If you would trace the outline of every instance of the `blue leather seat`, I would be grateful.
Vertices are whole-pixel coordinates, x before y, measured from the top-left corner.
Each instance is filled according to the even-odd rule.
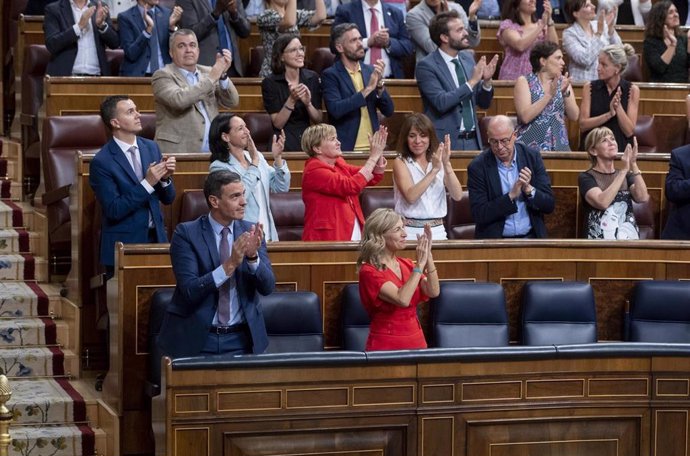
[[[269,345],[265,353],[283,353],[323,351],[323,326],[321,312],[321,306],[319,298],[314,292],[296,291],[294,292],[275,292],[268,296],[262,296],[260,300],[269,339]]]
[[[690,343],[690,282],[684,281],[641,281],[636,284],[630,309],[629,322],[629,340],[635,342],[682,343]]]
[[[590,284],[579,282],[541,281],[526,282],[523,290],[522,327],[522,339],[524,345],[560,345],[593,343],[597,342],[597,329],[596,310],[593,291]]]
[[[501,285],[493,283],[455,282],[441,282],[440,287],[440,295],[436,298],[432,299],[430,304],[432,344],[436,347],[448,348],[505,346],[509,344],[509,330],[504,291]]]
[[[349,284],[344,287],[342,294],[341,308],[342,340],[342,346],[343,350],[359,351],[364,351],[369,332],[370,318],[360,299],[358,284]]]

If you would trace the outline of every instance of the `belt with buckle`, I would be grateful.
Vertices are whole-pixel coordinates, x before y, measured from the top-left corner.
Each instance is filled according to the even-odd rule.
[[[459,139],[463,139],[467,140],[468,139],[472,139],[476,138],[476,133],[475,129],[470,131],[460,131],[457,136]]]
[[[209,332],[213,334],[221,335],[242,332],[249,328],[246,323],[241,323],[228,326],[209,326]]]
[[[418,228],[424,228],[425,225],[428,224],[432,227],[443,225],[443,218],[427,219],[417,219],[404,217],[404,225],[409,227]]]
[[[534,230],[530,230],[530,231],[526,233],[521,235],[509,236],[503,236],[504,239],[516,239],[533,238],[534,234]]]

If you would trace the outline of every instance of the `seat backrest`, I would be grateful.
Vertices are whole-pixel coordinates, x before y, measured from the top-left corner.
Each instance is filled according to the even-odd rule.
[[[291,292],[275,292],[270,295],[261,297],[261,304],[269,340],[267,353],[281,353],[319,351],[323,350],[323,326],[321,314],[321,305],[318,297],[315,293],[306,291],[295,291]]]
[[[505,346],[509,344],[509,330],[504,291],[501,285],[494,283],[483,283],[450,281],[440,283],[440,293],[438,297],[431,300],[430,306],[432,342],[433,346],[446,348],[459,347],[472,347]]]
[[[353,351],[364,351],[369,332],[370,318],[360,299],[358,284],[347,284],[342,291],[341,308],[341,323],[342,349]]]
[[[640,54],[634,54],[628,58],[628,63],[626,68],[621,77],[631,82],[643,82],[644,80],[642,69],[640,62]]]
[[[468,192],[464,191],[460,201],[454,201],[449,195],[447,200],[448,208],[445,224],[446,231],[449,239],[474,239],[475,225],[472,216]]]
[[[365,219],[375,210],[379,208],[387,208],[394,209],[395,205],[394,200],[394,193],[393,189],[383,189],[367,187],[360,193],[360,202]]]
[[[184,190],[181,200],[180,209],[179,223],[194,220],[200,216],[208,213],[209,209],[204,195],[203,190],[193,189]]]
[[[629,325],[629,340],[635,342],[682,343],[690,343],[690,282],[684,281],[668,281],[650,280],[638,282],[634,289],[630,308]]]
[[[654,127],[654,117],[649,115],[639,115],[637,121],[634,131],[634,135],[637,137],[638,145],[638,151],[641,153],[652,153],[657,152],[657,136]]]
[[[638,226],[640,239],[656,239],[655,230],[655,219],[653,206],[654,204],[650,198],[648,201],[641,203],[633,202],[633,210],[636,222]]]
[[[174,292],[174,287],[158,288],[152,295],[150,300],[147,343],[149,355],[147,393],[152,397],[160,394],[161,359],[163,354],[158,345],[157,341],[163,321],[167,307],[172,299]]]
[[[155,113],[151,112],[141,113],[141,118],[142,130],[138,135],[150,140],[154,140],[156,127],[156,117]]]
[[[22,114],[36,117],[43,103],[44,85],[44,79],[47,65],[50,60],[50,54],[45,45],[32,44],[25,46],[22,73],[21,96]]]
[[[120,68],[124,59],[124,49],[106,49],[106,59],[110,67],[111,76],[118,76],[120,73]]]
[[[302,197],[301,192],[280,192],[271,194],[269,202],[271,211],[278,235],[279,241],[301,241],[304,225],[304,215],[305,209]]]
[[[257,46],[250,49],[250,56],[245,73],[245,77],[258,77],[261,70],[261,66],[264,58],[264,51],[263,46]]]
[[[597,327],[595,301],[592,289],[590,284],[579,282],[539,281],[526,282],[523,289],[522,312],[522,339],[524,345],[551,345],[597,343]]]
[[[315,49],[312,53],[310,57],[310,63],[309,68],[318,74],[320,74],[334,63],[335,57],[334,55],[328,47],[320,47]]]
[[[258,150],[263,152],[270,151],[272,142],[273,130],[271,119],[269,114],[265,112],[252,112],[243,114],[243,118],[254,142]]]

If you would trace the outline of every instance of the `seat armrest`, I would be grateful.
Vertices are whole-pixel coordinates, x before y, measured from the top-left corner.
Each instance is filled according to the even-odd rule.
[[[68,184],[54,190],[47,192],[42,195],[42,202],[44,206],[48,206],[57,202],[61,201],[61,200],[70,196],[70,189],[72,184]]]
[[[37,116],[31,114],[21,113],[20,114],[20,121],[21,125],[26,126],[34,126]]]

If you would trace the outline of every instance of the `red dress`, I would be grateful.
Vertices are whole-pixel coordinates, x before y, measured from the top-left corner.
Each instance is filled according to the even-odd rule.
[[[373,265],[366,263],[361,266],[359,273],[359,288],[360,298],[371,319],[370,330],[365,349],[369,351],[380,350],[394,350],[426,348],[427,346],[421,326],[416,313],[417,305],[428,299],[419,285],[415,291],[408,307],[404,308],[381,300],[378,295],[384,283],[391,282],[398,287],[402,286],[411,276],[414,265],[412,261],[406,258],[397,258],[401,270],[402,280],[389,269],[381,270],[376,269]]]

